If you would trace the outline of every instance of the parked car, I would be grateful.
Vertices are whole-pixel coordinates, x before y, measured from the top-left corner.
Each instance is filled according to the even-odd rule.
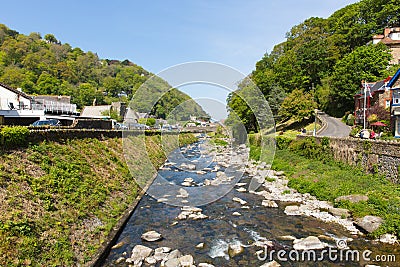
[[[126,124],[120,123],[116,123],[115,128],[115,129],[122,130],[128,130],[128,126],[124,125]]]
[[[30,125],[32,126],[38,127],[47,126],[61,126],[61,124],[59,120],[55,119],[48,119],[44,120],[40,120],[36,121],[35,122]]]
[[[145,130],[150,129],[150,127],[144,124],[134,123],[130,125],[130,128],[135,129],[140,129]]]

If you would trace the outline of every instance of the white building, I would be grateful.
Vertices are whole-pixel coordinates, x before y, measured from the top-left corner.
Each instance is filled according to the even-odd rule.
[[[18,124],[27,125],[39,119],[44,117],[45,114],[44,109],[38,109],[32,108],[32,97],[28,96],[27,94],[23,93],[21,89],[15,89],[8,86],[4,84],[0,83],[0,123],[13,124]]]

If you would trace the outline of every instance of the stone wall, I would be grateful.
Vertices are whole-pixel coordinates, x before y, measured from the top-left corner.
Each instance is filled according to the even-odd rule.
[[[367,172],[377,172],[383,174],[388,179],[394,183],[400,184],[400,177],[399,173],[400,165],[400,142],[396,141],[388,141],[372,140],[349,138],[343,138],[329,137],[330,142],[329,143],[332,150],[334,158],[337,160],[348,163],[352,165],[362,165]],[[317,141],[322,139],[324,137],[316,137]],[[298,138],[306,138],[303,136],[298,136]]]

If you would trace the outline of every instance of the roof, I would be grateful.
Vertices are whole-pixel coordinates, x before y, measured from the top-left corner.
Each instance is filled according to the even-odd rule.
[[[0,86],[8,90],[13,92],[14,93],[26,98],[31,100],[32,98],[32,97],[26,94],[21,91],[20,91],[17,89],[15,89],[5,84],[1,83],[0,82]]]
[[[387,45],[394,44],[400,44],[400,40],[394,40],[388,37],[386,37],[381,40],[382,43]]]
[[[389,82],[387,86],[390,87],[391,87],[395,84],[398,79],[400,75],[400,69],[398,69],[394,76],[392,78]]]
[[[130,108],[128,108],[125,116],[125,120],[136,120],[142,118],[147,118],[148,116],[148,114],[146,113],[140,113]]]
[[[98,118],[103,118],[108,116],[101,114],[107,111],[110,111],[111,107],[111,105],[101,105],[99,106],[85,106],[82,111],[80,115],[81,117]]]
[[[50,101],[63,103],[70,104],[71,100],[71,96],[64,96],[58,95],[60,96],[52,95],[35,95],[37,96],[32,96],[35,100],[40,102],[44,100],[46,101]]]

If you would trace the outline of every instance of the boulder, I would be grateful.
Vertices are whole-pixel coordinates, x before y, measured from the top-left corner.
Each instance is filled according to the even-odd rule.
[[[290,206],[286,206],[284,212],[287,216],[288,215],[294,216],[301,215],[301,213],[299,207],[300,206],[294,205],[288,205]]]
[[[204,243],[198,243],[200,244],[196,245],[196,248],[201,249],[202,249],[206,246],[205,245]]]
[[[383,221],[382,217],[381,219],[380,217],[367,215],[362,218],[359,218],[354,222],[356,226],[357,226],[366,232],[371,233],[379,228]]]
[[[335,216],[347,218],[350,217],[350,214],[348,210],[347,209],[339,208],[329,207],[328,210],[328,212]]]
[[[262,206],[273,208],[277,208],[278,206],[276,202],[272,200],[263,200],[262,202]]]
[[[146,241],[151,242],[157,241],[162,239],[162,235],[159,233],[155,231],[151,231],[147,232],[143,234],[142,234],[141,238]]]
[[[228,256],[229,254],[230,258],[232,258],[242,253],[243,253],[244,249],[242,245],[240,244],[229,244],[228,249]]]
[[[194,264],[194,260],[192,255],[184,255],[179,258],[180,265],[183,267],[190,267]]]
[[[161,266],[166,267],[177,267],[181,266],[180,263],[179,259],[177,258],[171,258],[173,259],[169,259],[163,263],[161,263]]]
[[[131,257],[126,260],[127,263],[133,263],[137,265],[141,262],[146,258],[150,256],[153,250],[151,248],[141,245],[137,245],[133,248]]]
[[[380,235],[379,241],[383,243],[392,244],[398,243],[397,237],[395,235],[389,234],[385,234],[381,236]]]
[[[278,262],[274,261],[270,261],[272,262],[268,262],[260,266],[261,267],[279,267],[281,266]]]
[[[318,237],[313,236],[309,236],[309,237],[294,240],[293,243],[294,244],[293,247],[295,250],[315,250],[322,249],[328,246],[327,245],[327,244],[320,241]]]
[[[242,205],[248,204],[246,203],[248,202],[237,197],[235,197],[234,196],[233,201],[240,203]]]
[[[190,195],[189,194],[185,189],[181,188],[179,190],[179,195],[176,196],[179,198],[186,198]]]

